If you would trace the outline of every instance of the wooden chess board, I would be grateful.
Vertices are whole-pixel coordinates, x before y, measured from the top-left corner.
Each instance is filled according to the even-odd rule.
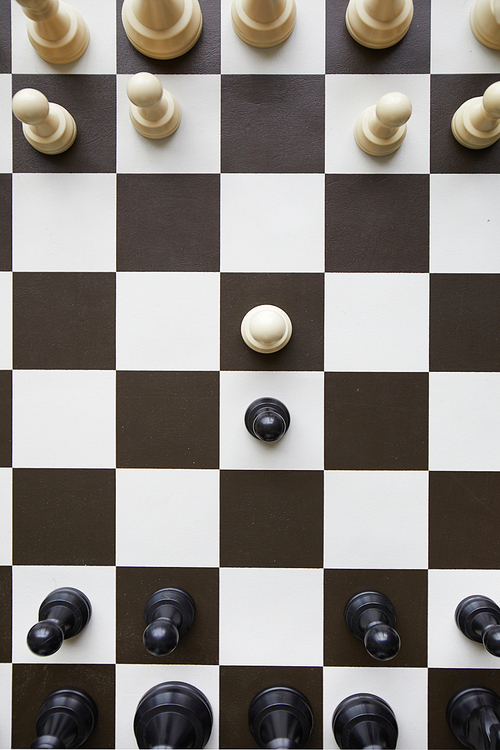
[[[84,687],[99,705],[99,722],[86,748],[135,748],[132,724],[135,707],[145,691],[165,679],[189,681],[208,695],[216,718],[208,748],[251,748],[247,707],[259,689],[282,683],[301,689],[312,703],[315,725],[308,748],[334,748],[331,717],[338,702],[353,692],[373,692],[390,703],[399,721],[399,749],[457,748],[445,719],[446,702],[457,689],[478,684],[500,690],[500,661],[461,635],[454,622],[455,607],[466,595],[480,593],[500,602],[500,211],[500,143],[480,152],[462,148],[451,135],[450,119],[459,105],[500,78],[500,54],[482,46],[469,31],[470,1],[416,0],[413,23],[401,44],[386,50],[370,50],[357,45],[345,31],[345,3],[330,0],[297,0],[297,27],[283,46],[264,51],[246,46],[231,30],[230,0],[200,0],[205,24],[198,44],[182,58],[164,62],[145,58],[129,44],[120,22],[120,3],[73,0],[90,27],[90,46],[79,62],[58,68],[41,61],[28,42],[22,8],[3,6],[0,28],[0,583],[0,746],[21,748],[33,742],[36,710],[49,691],[64,686]],[[71,150],[53,158],[34,151],[11,115],[11,96],[22,87],[35,87],[71,112],[79,128]],[[77,586],[92,600],[93,616],[85,631],[49,658],[36,657],[25,644],[43,598],[58,586]],[[386,592],[396,608],[402,649],[392,662],[375,662],[344,624],[343,609],[350,596],[366,588]],[[142,646],[143,606],[156,588],[185,587],[197,602],[196,620],[171,656],[155,659]],[[167,141],[147,141],[129,123],[126,84],[132,74],[145,70],[158,75],[183,108],[180,129]],[[352,133],[357,116],[386,92],[406,93],[414,104],[406,141],[394,155],[375,160],[357,149]],[[285,350],[261,356],[244,345],[239,328],[246,311],[264,302],[282,307],[293,320],[293,336]],[[242,424],[246,407],[261,395],[281,399],[291,412],[291,428],[275,446],[254,441]]]

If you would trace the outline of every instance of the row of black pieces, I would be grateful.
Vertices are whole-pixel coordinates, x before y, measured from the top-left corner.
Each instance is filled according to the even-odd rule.
[[[166,682],[153,687],[139,700],[134,719],[134,734],[139,748],[204,748],[210,739],[213,723],[212,708],[206,696],[191,684],[179,682]],[[250,705],[248,715],[249,729],[258,748],[275,749],[304,748],[309,740],[314,724],[312,708],[306,696],[294,688],[285,686],[277,686],[264,689],[255,696]],[[339,748],[396,748],[398,733],[397,720],[391,707],[381,697],[368,693],[358,693],[345,698],[335,709],[332,720],[332,729]],[[37,713],[36,722],[37,739],[32,743],[31,748],[78,748],[88,739],[97,720],[97,706],[91,697],[82,690],[67,688],[52,692],[45,700]],[[488,688],[475,687],[462,690],[453,696],[448,703],[446,713],[448,723],[456,738],[466,747],[478,750],[497,750],[500,742],[500,697]]]
[[[53,590],[40,605],[38,616],[39,620],[28,632],[27,643],[30,649],[39,656],[48,656],[60,649],[63,640],[79,635],[91,617],[91,603],[84,593],[74,588],[67,587]],[[347,626],[356,637],[363,641],[367,651],[375,660],[386,661],[395,657],[400,649],[401,641],[396,629],[396,611],[388,597],[381,592],[365,591],[356,594],[347,602],[344,613]],[[196,610],[195,602],[188,592],[179,588],[163,588],[153,593],[147,601],[144,611],[144,617],[147,626],[143,635],[143,643],[148,652],[156,656],[166,656],[177,647],[180,636],[190,628],[194,621]],[[460,631],[471,640],[482,643],[490,654],[500,657],[500,607],[488,597],[474,595],[461,600],[455,612],[455,619]]]

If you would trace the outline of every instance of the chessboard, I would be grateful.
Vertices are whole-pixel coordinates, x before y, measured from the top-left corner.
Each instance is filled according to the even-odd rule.
[[[35,739],[35,714],[47,694],[59,687],[83,687],[98,703],[99,719],[86,748],[134,748],[133,716],[142,694],[159,682],[178,679],[202,689],[212,705],[215,723],[207,748],[252,748],[247,708],[258,690],[283,683],[300,689],[311,701],[315,722],[308,748],[336,748],[331,726],[334,708],[354,692],[372,692],[388,702],[396,714],[402,750],[457,748],[445,717],[447,701],[457,689],[481,684],[500,692],[500,660],[463,636],[454,623],[455,606],[466,596],[480,593],[500,603],[500,210],[500,144],[475,152],[455,141],[449,125],[456,108],[500,78],[500,53],[481,46],[469,28],[471,1],[416,0],[413,22],[401,43],[379,51],[357,45],[345,28],[346,1],[297,0],[297,26],[285,44],[268,50],[249,47],[232,30],[229,0],[200,0],[204,31],[192,51],[166,62],[145,57],[131,46],[121,25],[121,1],[72,0],[90,27],[90,45],[78,62],[57,67],[41,60],[28,42],[25,17],[18,3],[4,4],[0,29],[0,591],[0,747],[23,748]],[[11,95],[25,87],[36,88],[71,112],[79,128],[75,144],[63,154],[49,157],[32,149],[11,111]],[[43,598],[60,585],[82,589],[94,610],[86,630],[50,657],[37,657],[25,644]],[[363,589],[384,592],[395,606],[402,649],[391,662],[376,662],[346,627],[343,608],[350,597]],[[153,657],[142,645],[144,603],[157,588],[184,587],[196,601],[196,620],[169,657]],[[126,82],[139,71],[153,72],[180,103],[183,121],[175,134],[159,142],[140,137],[129,120]],[[402,148],[390,156],[372,157],[358,149],[352,133],[358,115],[390,90],[408,95],[414,108]],[[262,303],[280,306],[293,320],[291,343],[275,354],[260,354],[246,347],[239,330],[247,310]],[[291,414],[290,430],[272,446],[255,440],[244,427],[244,412],[253,399],[269,396],[284,401]]]

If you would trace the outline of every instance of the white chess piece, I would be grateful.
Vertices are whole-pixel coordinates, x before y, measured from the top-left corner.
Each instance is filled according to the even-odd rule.
[[[49,103],[46,96],[38,90],[27,88],[19,91],[13,96],[12,105],[14,114],[23,124],[23,133],[30,144],[37,150],[46,154],[58,154],[67,150],[74,143],[77,133],[77,129],[75,121],[68,111],[63,107],[57,104]]]
[[[468,100],[460,106],[453,116],[451,127],[454,136],[462,145],[472,149],[482,149],[494,144],[500,137],[500,80],[489,86],[482,97],[476,97]]]
[[[470,22],[471,28],[475,36],[483,45],[496,50],[500,49],[500,0],[476,0],[471,10],[470,17]]]
[[[23,11],[28,18],[27,29],[29,40],[40,57],[48,62],[58,64],[68,64],[80,58],[86,50],[89,42],[89,33],[86,23],[79,12],[61,0],[16,0],[23,7]]]
[[[239,37],[245,42],[253,46],[263,48],[276,46],[286,40],[294,29],[296,18],[296,5],[295,0],[233,0],[231,11],[233,26]]]
[[[151,139],[160,139],[168,136],[175,132],[179,126],[181,119],[181,110],[177,99],[169,92],[163,88],[159,79],[150,73],[142,72],[134,75],[129,81],[127,87],[127,94],[131,102],[129,109],[130,118],[137,131],[142,135]]]
[[[170,59],[182,55],[191,49],[198,40],[202,30],[202,15],[199,0],[124,0],[122,8],[122,22],[129,41],[144,55],[157,59]]]
[[[251,348],[260,353],[273,353],[283,348],[289,341],[292,334],[292,324],[288,315],[281,308],[271,305],[259,305],[248,312],[243,319],[241,326],[241,335],[246,344]]]
[[[362,150],[371,155],[378,156],[388,155],[396,151],[401,145],[406,136],[407,128],[406,123],[412,112],[412,106],[408,96],[398,92],[390,92],[379,99],[376,105],[372,105],[362,112],[355,125],[354,136],[357,144]]]
[[[349,32],[356,41],[364,46],[377,49],[390,47],[397,43],[404,37],[408,30],[413,17],[413,0],[350,0],[346,13],[346,25]]]

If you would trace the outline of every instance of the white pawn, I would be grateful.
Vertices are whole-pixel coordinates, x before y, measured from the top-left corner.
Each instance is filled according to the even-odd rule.
[[[454,113],[451,126],[453,134],[462,145],[472,149],[482,149],[494,144],[500,137],[500,80],[489,86],[482,97],[476,97],[468,100]]]
[[[354,134],[357,145],[368,154],[375,156],[383,156],[395,152],[401,145],[406,135],[407,128],[406,123],[412,112],[412,106],[408,96],[398,92],[392,92],[381,97],[377,104],[367,108],[359,117],[355,125]]]
[[[292,324],[288,315],[281,308],[271,305],[259,305],[248,312],[243,319],[241,326],[241,335],[246,344],[255,351],[262,353],[273,353],[283,348],[289,341],[292,334]]]
[[[37,150],[45,154],[58,154],[67,150],[74,143],[77,133],[77,129],[75,121],[68,111],[60,105],[53,103],[49,103],[46,96],[38,90],[27,88],[19,91],[13,96],[12,105],[14,114],[23,124],[23,133],[30,144]]]
[[[163,88],[159,79],[150,73],[142,72],[134,75],[129,81],[127,87],[127,94],[131,102],[129,109],[129,116],[136,130],[142,135],[151,139],[161,139],[169,136],[178,129],[181,119],[181,110],[177,99],[169,92]]]
[[[202,30],[202,15],[199,0],[124,0],[122,8],[122,22],[129,41],[144,55],[157,59],[171,59],[184,54],[197,42]]]
[[[413,0],[350,0],[346,13],[346,25],[349,32],[356,41],[364,46],[377,49],[390,47],[397,43],[404,37],[408,30],[413,17]]]
[[[470,22],[471,28],[475,36],[483,45],[496,50],[500,49],[500,0],[476,0],[471,10],[470,17]]]
[[[273,47],[285,41],[293,31],[296,19],[296,5],[295,0],[233,0],[231,11],[234,30],[241,39],[250,45],[261,48]]]
[[[66,64],[71,63],[80,58],[86,50],[89,42],[89,33],[86,23],[79,12],[61,0],[16,0],[23,7],[23,11],[28,18],[28,36],[32,45],[41,58],[51,63],[60,64]]]

